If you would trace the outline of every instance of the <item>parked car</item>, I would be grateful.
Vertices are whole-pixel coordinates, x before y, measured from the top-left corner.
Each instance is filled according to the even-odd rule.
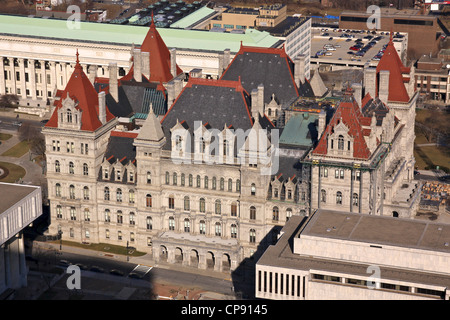
[[[103,273],[106,271],[102,268],[97,266],[92,266],[90,269],[90,271],[101,273]]]
[[[111,271],[110,269],[110,274],[116,275],[119,276],[124,276],[124,273],[121,271],[116,269],[112,269]]]

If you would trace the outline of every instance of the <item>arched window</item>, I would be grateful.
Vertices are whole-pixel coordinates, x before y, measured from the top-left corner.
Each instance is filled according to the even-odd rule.
[[[398,218],[399,217],[399,213],[397,211],[393,211],[393,216],[394,218]]]
[[[134,204],[135,202],[135,193],[133,189],[130,189],[129,192],[129,202],[130,204]]]
[[[199,211],[203,213],[205,212],[205,200],[204,198],[200,198],[199,205]]]
[[[69,162],[69,174],[74,174],[74,164],[73,162]]]
[[[56,173],[60,173],[60,163],[57,159],[55,162],[55,171]]]
[[[217,181],[216,177],[213,177],[212,180],[212,189],[215,190],[216,190],[216,185]]]
[[[169,172],[166,172],[165,175],[165,184],[169,184],[170,182],[170,176]]]
[[[106,209],[105,212],[105,222],[110,222],[111,220],[111,214],[109,209]]]
[[[323,188],[321,191],[321,202],[326,203],[326,192]]]
[[[184,209],[185,211],[189,211],[190,209],[190,200],[189,196],[185,196],[184,199]]]
[[[341,135],[339,135],[338,140],[338,150],[344,150],[344,137]]]
[[[232,179],[230,179],[232,178],[228,179],[228,191],[230,191],[231,193],[232,189]]]
[[[181,185],[181,186],[185,186],[185,175],[183,172],[181,175],[181,183],[180,181]]]
[[[152,182],[151,177],[151,173],[149,170],[146,175],[147,183],[147,184],[151,184],[151,180]]]
[[[354,206],[358,206],[359,202],[359,197],[357,193],[353,193],[352,200],[353,207]]]
[[[217,236],[221,236],[221,230],[222,232],[221,224],[220,222],[216,222],[215,225],[215,235]]]
[[[72,111],[69,109],[67,109],[67,122],[71,123],[72,121]]]
[[[199,233],[202,234],[206,234],[206,224],[204,220],[201,220],[199,223]]]
[[[87,176],[89,173],[89,169],[87,164],[85,162],[83,165],[83,175]]]
[[[231,224],[230,229],[231,238],[237,238],[237,229],[236,224]]]
[[[192,187],[193,185],[193,178],[192,174],[189,174],[188,181],[189,187]]]
[[[215,214],[221,214],[221,202],[220,200],[216,200],[215,203]]]
[[[119,187],[116,191],[116,201],[118,202],[122,202],[122,191]]]
[[[336,204],[337,204],[341,205],[342,203],[342,192],[338,191],[336,194]]]
[[[274,221],[278,221],[279,219],[279,208],[275,206],[274,208],[273,206],[273,219]]]
[[[62,219],[62,207],[59,205],[57,205],[56,208],[56,218],[58,219]]]
[[[171,231],[175,230],[175,221],[174,217],[169,217],[169,230],[173,230]]]
[[[196,179],[197,185],[196,184],[197,188],[200,188],[201,184],[201,179],[200,175],[197,175]]]
[[[173,185],[177,185],[177,173],[174,172],[173,175]]]
[[[89,200],[89,189],[86,185],[83,189],[83,199],[85,200]]]
[[[229,155],[230,151],[229,153],[229,142],[227,140],[223,140],[223,156],[225,156]]]
[[[209,179],[208,181],[208,176],[205,176],[204,179],[204,188],[207,189],[208,189],[208,183]]]
[[[239,192],[240,192],[241,188],[241,186],[240,179],[237,179],[236,182],[236,191]]]
[[[255,229],[250,229],[249,234],[249,242],[251,243],[255,243],[256,241],[256,233]]]
[[[256,186],[253,182],[251,185],[251,195],[254,196],[256,195]]]
[[[70,185],[69,190],[69,198],[71,199],[75,199],[75,189],[74,185]]]
[[[253,206],[251,206],[250,209],[250,218],[251,220],[255,220],[256,218],[256,208]]]
[[[129,221],[130,225],[135,225],[135,216],[134,212],[130,212],[129,217]]]
[[[190,222],[189,218],[185,218],[184,221],[184,232],[190,232]]]
[[[110,191],[109,187],[105,187],[104,190],[104,200],[110,200]]]
[[[55,196],[57,197],[61,197],[61,186],[58,182],[55,186]]]
[[[220,181],[220,190],[224,190],[224,178],[221,178]]]
[[[152,230],[152,218],[149,216],[147,216],[146,221],[146,229],[148,230]]]
[[[123,216],[122,211],[119,210],[117,213],[117,222],[118,224],[122,224],[123,222]]]
[[[206,143],[204,138],[202,137],[200,137],[199,142],[199,151],[200,153],[204,153],[206,149]]]

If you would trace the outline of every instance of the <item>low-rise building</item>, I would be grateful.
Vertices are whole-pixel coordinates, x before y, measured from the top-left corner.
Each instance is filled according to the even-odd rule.
[[[28,271],[25,260],[25,251],[23,234],[23,230],[34,221],[42,214],[42,207],[41,188],[36,186],[32,186],[4,183],[0,183],[0,193],[1,195],[0,208],[0,300],[9,298],[14,292],[15,289],[27,286],[27,275]]]
[[[277,244],[269,247],[256,264],[255,292],[256,298],[287,300],[325,300],[329,299],[364,300],[420,300],[450,299],[450,274],[448,268],[450,261],[450,225],[407,219],[402,219],[319,209],[308,218],[292,216],[281,231]]]

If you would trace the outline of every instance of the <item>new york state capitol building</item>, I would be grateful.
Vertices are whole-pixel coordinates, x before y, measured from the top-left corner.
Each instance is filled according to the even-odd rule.
[[[300,113],[287,120],[284,116],[291,105],[300,98],[319,96],[320,76],[305,78],[305,59],[301,56],[292,60],[282,48],[241,47],[232,60],[224,51],[219,79],[202,79],[200,70],[193,69],[187,81],[152,23],[144,42],[131,51],[132,66],[125,76],[110,71],[110,78],[88,77],[79,63],[84,58],[76,53],[75,67],[64,89],[56,92],[52,116],[43,130],[46,142],[48,193],[51,206],[51,224],[49,232],[55,234],[61,229],[63,239],[80,242],[127,245],[152,254],[154,260],[222,271],[235,270],[244,259],[261,255],[265,248],[276,242],[281,227],[293,216],[305,217],[322,208],[371,215],[410,218],[414,216],[418,203],[419,182],[413,180],[414,157],[413,152],[415,106],[417,95],[408,81],[415,70],[403,66],[391,42],[377,68],[365,68],[364,83],[349,88],[330,116],[321,111],[316,114]],[[310,129],[304,136],[312,143],[306,147],[283,144],[283,128],[294,120]],[[110,70],[118,70],[112,61]]]

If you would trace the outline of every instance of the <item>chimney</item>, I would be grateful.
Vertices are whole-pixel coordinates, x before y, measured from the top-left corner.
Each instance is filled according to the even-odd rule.
[[[88,75],[88,77],[91,83],[94,84],[97,73],[98,66],[96,65],[89,65],[88,70],[89,77]]]
[[[99,109],[99,119],[102,124],[105,124],[106,122],[106,106],[105,93],[106,92],[102,91],[98,93]]]
[[[383,103],[387,104],[389,92],[389,81],[390,71],[386,70],[381,70],[379,73],[379,98]]]
[[[306,56],[304,55],[300,55],[295,59],[294,74],[294,80],[298,88],[299,87],[301,86],[299,85],[305,81],[305,72]]]
[[[259,121],[259,117],[258,100],[259,93],[258,89],[253,89],[251,92],[251,113],[254,120],[258,119]]]
[[[179,78],[175,78],[174,81],[174,99],[176,99],[179,95],[183,89],[183,80]]]
[[[174,79],[177,75],[176,54],[176,50],[175,48],[171,48],[170,51],[170,70],[173,77]]]
[[[172,80],[165,85],[165,86],[167,90],[167,106],[169,109],[176,98],[175,91],[175,84],[174,80]]]
[[[261,117],[264,116],[264,86],[263,84],[259,84],[257,88],[258,92],[258,96],[257,100],[258,104],[258,110]]]
[[[230,49],[226,49],[221,53],[220,53],[218,58],[219,60],[219,64],[218,75],[219,79],[221,77],[223,72],[228,66],[230,62],[231,57],[230,56]]]
[[[144,52],[146,51],[142,52],[141,51],[142,69],[142,74],[149,79],[150,79],[150,52]]]
[[[141,50],[139,49],[133,49],[133,55],[134,73],[134,80],[138,82],[142,82],[142,67]]]
[[[370,67],[367,63],[364,68],[364,80],[365,94],[369,93],[373,99],[376,97],[376,68]]]
[[[320,114],[319,112],[318,124],[317,131],[318,131],[318,135],[317,139],[319,140],[321,137],[325,129],[326,123],[326,114],[325,110],[321,110]]]
[[[355,99],[358,104],[358,105],[361,109],[363,106],[361,105],[362,101],[362,84],[358,83],[353,83],[352,86],[353,92],[354,90],[353,95]]]
[[[113,62],[109,62],[109,91],[111,95],[117,103],[119,101],[118,90],[118,70],[117,63]]]

